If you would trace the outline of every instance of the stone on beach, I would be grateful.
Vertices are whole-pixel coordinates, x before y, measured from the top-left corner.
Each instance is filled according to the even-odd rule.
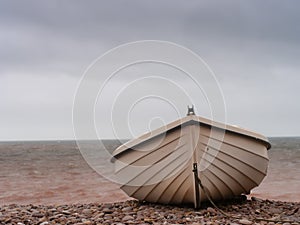
[[[240,219],[238,222],[241,224],[246,225],[250,225],[254,223],[252,222],[247,219]]]

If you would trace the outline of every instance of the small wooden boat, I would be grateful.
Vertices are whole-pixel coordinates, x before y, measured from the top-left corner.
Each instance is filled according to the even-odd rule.
[[[118,181],[122,185],[121,189],[131,197],[153,203],[172,204],[193,204],[196,208],[200,206],[200,202],[208,200],[209,196],[213,201],[228,199],[241,194],[249,194],[250,190],[259,185],[266,175],[269,161],[267,151],[271,146],[267,138],[259,134],[234,126],[223,124],[194,115],[193,109],[189,108],[188,115],[165,126],[143,135],[122,145],[113,152],[113,160],[115,164],[115,174]],[[197,184],[200,179],[202,188]]]

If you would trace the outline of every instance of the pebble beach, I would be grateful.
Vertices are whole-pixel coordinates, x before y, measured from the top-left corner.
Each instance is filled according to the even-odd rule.
[[[250,200],[222,203],[219,204],[220,209],[225,212],[228,216],[223,215],[220,211],[208,205],[203,206],[200,210],[187,207],[166,206],[155,204],[142,203],[134,200],[130,200],[122,202],[101,204],[101,203],[80,204],[60,205],[17,205],[13,204],[0,207],[0,224],[15,224],[19,225],[30,224],[38,224],[42,225],[55,224],[75,224],[79,225],[90,224],[114,224],[118,225],[129,224],[195,224],[227,224],[231,225],[240,224],[260,224],[279,225],[300,224],[300,203],[293,203],[276,201],[264,200],[253,198]]]

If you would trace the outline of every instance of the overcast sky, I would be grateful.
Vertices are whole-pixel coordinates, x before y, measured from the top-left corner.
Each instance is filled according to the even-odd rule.
[[[79,1],[75,0],[57,1],[53,0],[39,1],[26,1],[2,0],[0,6],[0,140],[70,139],[74,138],[72,122],[72,106],[77,87],[85,70],[96,58],[113,48],[125,43],[142,40],[162,40],[176,43],[190,49],[202,57],[214,72],[222,90],[225,101],[227,122],[259,132],[267,136],[300,136],[300,106],[299,102],[300,92],[300,25],[300,1],[290,1],[166,1]],[[170,122],[179,116],[159,100],[151,99],[145,105],[139,104],[130,116],[131,128],[134,135],[149,129],[149,120],[162,116],[164,122]],[[109,123],[97,123],[97,129],[101,130],[101,138],[115,138]],[[199,95],[199,101],[194,98],[192,103],[196,106],[198,115],[208,115]],[[161,85],[144,82],[144,85],[159,87],[163,90],[175,91],[163,82],[157,82]],[[183,117],[186,110],[186,104],[183,99],[176,105]],[[118,110],[119,115],[129,107],[124,96]],[[183,79],[177,79],[174,74],[174,81],[183,86],[190,81]],[[117,92],[113,82],[110,91]],[[191,86],[188,91],[196,93]],[[121,77],[126,84],[126,75]],[[114,129],[123,129],[116,124]],[[151,128],[158,126],[161,121],[155,124]],[[106,73],[98,76],[107,77]],[[131,137],[125,133],[121,136]],[[144,96],[137,96],[137,100]],[[167,77],[172,80],[172,76]]]

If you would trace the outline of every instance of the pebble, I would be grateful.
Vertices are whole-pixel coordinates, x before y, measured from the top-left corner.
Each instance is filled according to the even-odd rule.
[[[239,223],[245,225],[250,225],[254,223],[246,219],[242,219],[238,221]]]
[[[104,208],[102,211],[102,212],[107,213],[112,213],[113,211],[113,210],[108,208]]]
[[[46,221],[39,224],[40,225],[48,225],[50,223]]]
[[[278,208],[273,208],[269,209],[269,212],[272,214],[278,214],[282,213],[282,209]]]
[[[127,215],[123,217],[122,221],[134,220],[134,217]]]
[[[62,213],[68,215],[72,214],[67,210],[63,210]]]
[[[128,212],[133,210],[133,208],[131,207],[126,207],[121,210],[124,212]]]
[[[82,212],[83,214],[88,215],[92,214],[92,211],[89,209],[83,209]]]
[[[208,206],[207,211],[212,214],[216,214],[217,213],[215,209],[211,207],[209,207]]]

